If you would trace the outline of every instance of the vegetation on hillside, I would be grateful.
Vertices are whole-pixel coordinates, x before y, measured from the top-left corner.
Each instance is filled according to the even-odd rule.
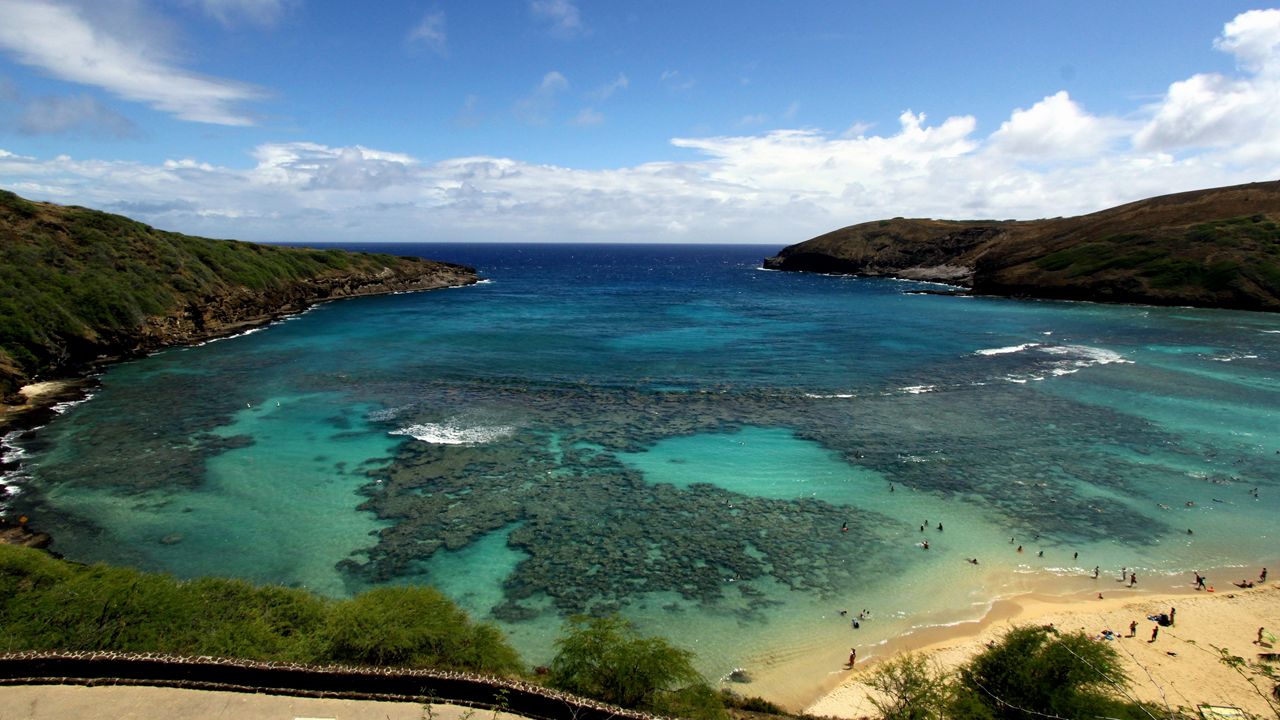
[[[549,678],[551,686],[621,706],[681,717],[714,719],[725,716],[723,700],[693,668],[693,653],[675,647],[660,637],[640,637],[628,622],[616,616],[601,618],[576,616],[567,623],[564,634],[557,642],[558,652],[551,665]]]
[[[511,676],[523,673],[522,661],[495,626],[471,621],[456,605],[432,588],[382,587],[348,600],[324,599],[304,590],[215,578],[185,580],[118,567],[70,563],[29,548],[0,544],[0,652],[35,650],[152,652],[319,664],[344,664],[465,670]],[[879,692],[872,702],[885,720],[1023,720],[1027,717],[1150,719],[1157,711],[1130,700],[1116,649],[1077,632],[1061,633],[1049,627],[1029,626],[1014,629],[948,677],[926,655],[908,654],[878,665],[866,681]],[[550,686],[625,707],[671,716],[710,720],[732,717],[787,716],[780,708],[766,701],[717,692],[692,667],[693,654],[657,637],[641,637],[626,620],[614,616],[601,618],[576,617],[567,622],[544,681]]]
[[[239,292],[270,293],[313,279],[361,274],[373,276],[387,268],[430,268],[433,263],[384,255],[260,245],[229,240],[214,240],[158,230],[125,217],[79,207],[28,201],[8,191],[0,191],[0,397],[12,392],[17,381],[127,345],[147,318],[185,311],[189,307]]]
[[[765,261],[767,268],[890,276],[964,284],[984,294],[1280,311],[1280,182],[1273,181],[1160,196],[1082,216],[1028,221],[947,221],[897,218],[850,226],[789,247]]]
[[[518,656],[495,626],[472,622],[463,611],[434,589],[418,587],[380,588],[348,600],[327,600],[301,589],[256,585],[242,580],[210,578],[182,581],[163,575],[104,565],[85,566],[59,560],[37,550],[0,544],[0,651],[43,650],[152,652],[322,664],[333,663],[458,669],[497,674],[519,673],[522,667]]]

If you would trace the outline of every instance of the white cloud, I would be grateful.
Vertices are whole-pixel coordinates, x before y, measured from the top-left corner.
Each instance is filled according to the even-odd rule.
[[[1269,17],[1244,14],[1229,24],[1217,46],[1238,55],[1240,71],[1234,76],[1198,75],[1172,84],[1162,101],[1120,118],[1093,115],[1060,92],[1013,111],[997,130],[982,136],[973,117],[962,115],[931,121],[922,112],[904,111],[892,129],[856,124],[842,134],[803,128],[673,140],[691,159],[590,171],[495,157],[465,157],[429,162],[404,154],[357,145],[338,147],[306,142],[264,144],[254,150],[254,167],[234,170],[189,157],[158,164],[22,157],[0,149],[0,177],[7,188],[36,197],[127,211],[154,225],[193,233],[258,240],[519,240],[760,242],[779,247],[849,224],[886,217],[1029,218],[1078,214],[1165,193],[1280,177],[1277,93],[1268,93],[1280,46],[1269,40]],[[526,97],[525,120],[546,122],[570,83],[560,72],[547,72]],[[1207,93],[1253,123],[1233,136],[1207,106],[1181,99]],[[1131,135],[1127,122],[1143,128]],[[1187,124],[1173,121],[1182,112]]]
[[[764,125],[768,120],[768,116],[763,113],[758,113],[756,114],[751,114],[741,117],[737,123],[741,126]]]
[[[529,95],[516,102],[514,110],[516,117],[526,124],[535,125],[544,125],[548,122],[550,113],[554,110],[557,96],[569,89],[569,84],[564,75],[557,71],[550,71],[544,75],[540,82]]]
[[[445,16],[443,11],[435,11],[426,14],[418,25],[410,32],[409,37],[410,42],[417,42],[424,45],[433,52],[442,57],[448,57],[447,37],[445,27]]]
[[[1149,152],[1175,152],[1206,148],[1231,149],[1231,154],[1239,158],[1280,160],[1280,10],[1256,10],[1241,14],[1227,24],[1215,47],[1236,56],[1238,66],[1247,73],[1239,77],[1229,77],[1214,73],[1200,74],[1172,84],[1161,102],[1149,109],[1152,117],[1133,137],[1134,147]]]
[[[18,61],[41,69],[59,79],[98,87],[126,100],[140,102],[188,121],[227,125],[252,125],[252,118],[235,108],[238,104],[263,97],[262,91],[235,81],[203,76],[178,68],[158,57],[156,49],[148,47],[145,34],[127,38],[114,36],[91,24],[73,7],[31,0],[4,0],[4,22],[0,24],[0,47],[12,52]]]
[[[18,119],[17,130],[23,134],[36,135],[86,134],[91,136],[120,138],[134,136],[138,131],[136,126],[129,120],[90,96],[83,94],[65,97],[52,96],[37,98],[26,105]]]
[[[1274,75],[1280,71],[1280,10],[1251,10],[1241,14],[1225,25],[1222,36],[1215,42],[1215,48],[1235,55],[1241,66],[1250,72],[1263,75]]]
[[[1065,90],[1045,98],[1026,110],[1018,107],[990,138],[994,150],[1038,161],[1095,155],[1125,134],[1126,126],[1119,122],[1090,115],[1074,102]]]
[[[556,38],[566,39],[578,36],[586,33],[587,29],[581,20],[580,11],[571,0],[532,0],[529,6],[533,15],[541,20],[550,23],[550,34]]]
[[[198,0],[199,4],[208,15],[226,26],[232,26],[242,19],[257,25],[268,26],[276,24],[292,2],[291,0]]]

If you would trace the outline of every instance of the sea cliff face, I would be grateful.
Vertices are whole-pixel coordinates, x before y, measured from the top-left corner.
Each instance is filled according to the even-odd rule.
[[[950,283],[970,288],[974,293],[1009,296],[1280,311],[1280,181],[1195,191],[1157,197],[1082,216],[1030,221],[950,221],[896,218],[850,226],[786,248],[763,263],[769,269],[890,277]]]
[[[83,208],[30,201],[0,190],[0,401],[16,402],[18,388],[36,378],[64,377],[80,372],[106,359],[133,356],[169,346],[196,342],[225,335],[328,300],[366,295],[427,290],[476,283],[476,272],[469,267],[414,258],[302,248],[290,248],[194,237],[158,230],[124,217]]]

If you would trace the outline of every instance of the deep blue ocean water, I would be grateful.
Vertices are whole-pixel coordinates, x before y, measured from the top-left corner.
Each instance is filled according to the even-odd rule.
[[[618,612],[693,649],[712,677],[744,665],[764,678],[812,676],[855,643],[869,645],[912,628],[974,617],[996,596],[1034,587],[1089,589],[1095,565],[1110,583],[1121,567],[1135,568],[1147,584],[1172,582],[1194,569],[1254,566],[1275,559],[1280,489],[1280,317],[1271,314],[910,294],[923,284],[763,271],[759,246],[497,245],[358,246],[475,265],[486,280],[475,287],[334,302],[252,333],[113,366],[92,396],[37,432],[6,438],[25,463],[9,482],[8,511],[30,514],[70,559],[128,564],[181,576],[232,575],[347,595],[379,583],[435,583],[479,617],[499,622],[531,662],[546,662],[559,622],[572,612]],[[874,620],[853,632],[838,609],[871,609]]]

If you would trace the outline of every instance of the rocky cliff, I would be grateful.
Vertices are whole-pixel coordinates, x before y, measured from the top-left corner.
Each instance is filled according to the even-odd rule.
[[[1082,216],[1029,221],[950,221],[896,218],[850,226],[786,248],[763,263],[769,269],[891,277],[944,282],[969,287],[974,293],[1010,296],[1280,311],[1280,182],[1264,182],[1161,196]]]
[[[231,333],[326,300],[392,292],[415,291],[470,284],[478,280],[473,269],[459,265],[388,255],[271,246],[195,237],[158,230],[121,216],[77,207],[30,201],[0,190],[0,399],[12,400],[17,389],[34,378],[74,375],[106,357],[129,357],[171,345],[195,342]]]

